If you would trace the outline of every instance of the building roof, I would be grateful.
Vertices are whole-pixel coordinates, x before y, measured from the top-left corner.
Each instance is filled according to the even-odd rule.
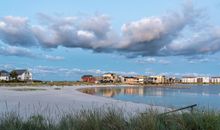
[[[181,78],[197,78],[194,76],[184,76]]]
[[[93,75],[83,75],[82,78],[89,77],[93,77]]]
[[[0,72],[0,76],[9,76],[9,72],[5,71],[6,70],[1,70]]]
[[[137,77],[130,76],[127,76],[123,78],[130,78],[137,79]]]
[[[27,71],[28,70],[12,70],[14,71],[19,75],[21,75]]]
[[[213,78],[220,78],[220,77],[210,77]]]

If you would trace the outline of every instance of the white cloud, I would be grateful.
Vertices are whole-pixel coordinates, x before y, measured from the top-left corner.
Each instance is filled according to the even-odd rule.
[[[45,55],[45,58],[49,60],[64,60],[64,57],[60,56],[55,56],[49,55]]]
[[[95,52],[104,52],[106,53],[115,52],[128,57],[136,57],[141,56],[145,57],[152,56],[174,56],[179,55],[186,56],[199,55],[212,54],[220,51],[220,27],[216,26],[210,26],[202,19],[201,10],[195,8],[191,2],[187,2],[180,11],[169,12],[160,16],[156,16],[146,17],[139,20],[129,22],[122,25],[120,34],[116,34],[112,28],[110,20],[106,15],[97,15],[85,17],[75,16],[50,16],[43,14],[39,14],[40,25],[35,25],[31,24],[26,17],[7,16],[1,19],[0,20],[0,39],[6,44],[13,46],[24,46],[22,47],[39,46],[45,48],[56,48],[60,46],[71,48],[79,48],[92,50]],[[200,23],[207,26],[201,27]],[[167,62],[162,60],[161,63],[165,63]],[[194,29],[200,26],[196,31]]]
[[[171,62],[169,60],[161,59],[157,59],[153,57],[150,57],[146,58],[142,58],[138,59],[135,61],[136,63],[145,64],[168,64]]]
[[[33,54],[29,49],[17,47],[11,46],[7,46],[9,47],[0,47],[0,55],[9,56],[13,56],[26,57],[33,58],[37,56]]]
[[[76,75],[81,76],[85,74],[87,74],[98,75],[98,76],[108,72],[112,73],[116,73],[122,75],[138,75],[138,73],[134,72],[115,71],[110,71],[95,69],[87,69],[71,68],[54,67],[48,66],[35,66],[37,67],[32,67],[31,70],[34,74],[45,74],[43,75],[48,74],[54,74],[58,75],[62,76],[60,75],[71,76]]]

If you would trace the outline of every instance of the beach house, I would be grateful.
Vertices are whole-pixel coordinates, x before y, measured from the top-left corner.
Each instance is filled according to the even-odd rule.
[[[160,76],[152,76],[148,77],[148,83],[151,83],[162,84],[166,82],[166,77],[162,75],[158,75]]]
[[[106,73],[102,75],[102,82],[111,83],[113,83],[120,82],[120,78],[117,74],[113,73]]]
[[[21,81],[28,81],[32,80],[32,73],[30,71],[26,70],[13,70],[12,73],[13,71],[16,72],[17,76],[17,79]]]
[[[148,81],[148,77],[146,76],[137,76],[135,77],[139,80],[137,82],[140,84],[146,84]]]
[[[5,71],[6,70],[1,70],[0,73],[0,81],[8,81],[9,79],[9,72]]]
[[[130,84],[138,84],[139,83],[139,79],[136,77],[131,77],[133,76],[129,77],[124,77],[124,79],[123,83]]]
[[[84,75],[81,77],[81,81],[84,82],[95,83],[96,82],[96,78],[91,75]]]

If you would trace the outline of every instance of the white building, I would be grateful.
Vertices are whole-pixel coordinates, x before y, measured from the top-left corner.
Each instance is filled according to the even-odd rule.
[[[182,83],[197,83],[197,77],[187,76],[186,77],[182,77]]]
[[[9,79],[9,72],[8,72],[4,70],[0,71],[0,81],[8,81]]]
[[[32,73],[27,70],[14,70],[18,75],[17,79],[21,81],[32,80]]]
[[[197,83],[210,83],[210,77],[197,77]]]
[[[211,83],[220,83],[220,77],[211,77]]]

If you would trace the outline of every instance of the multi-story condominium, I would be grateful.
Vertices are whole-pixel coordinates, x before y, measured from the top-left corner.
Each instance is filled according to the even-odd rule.
[[[210,77],[199,77],[189,76],[185,76],[187,77],[182,77],[182,83],[210,83],[210,79],[211,81]]]
[[[211,77],[211,83],[220,83],[220,77]]]
[[[197,77],[197,83],[210,83],[210,77]]]
[[[110,82],[115,83],[116,82],[120,82],[120,77],[117,75],[113,73],[106,73],[102,75],[102,78],[103,82]]]
[[[124,79],[123,83],[130,84],[138,84],[139,82],[138,83],[139,79],[136,77],[124,77]]]
[[[148,81],[149,83],[153,83],[162,84],[166,82],[166,77],[162,75],[158,76],[152,76],[148,77]]]
[[[191,76],[184,76],[186,77],[182,77],[182,83],[197,83],[197,77]]]
[[[140,84],[144,84],[148,82],[148,77],[146,76],[136,76],[136,77],[138,81],[136,81]]]

